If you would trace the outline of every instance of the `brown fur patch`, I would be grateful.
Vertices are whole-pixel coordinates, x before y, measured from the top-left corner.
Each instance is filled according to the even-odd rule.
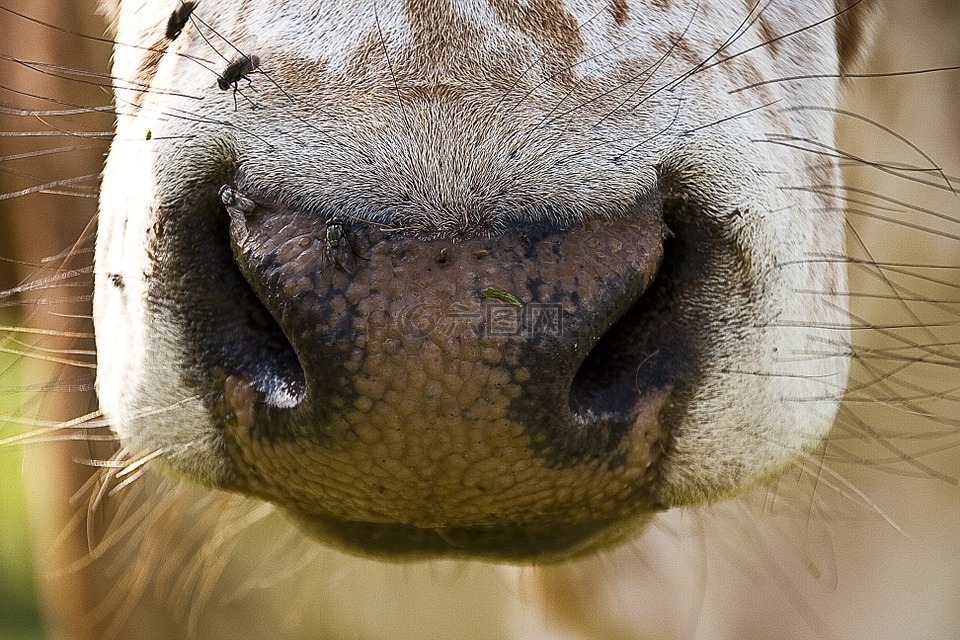
[[[584,46],[577,21],[568,13],[557,0],[534,0],[524,6],[514,0],[491,0],[490,5],[501,21],[524,34],[540,45],[543,51],[543,63],[548,75],[556,77],[565,82],[570,80],[571,68],[583,54]]]
[[[764,43],[765,42],[774,56],[778,55],[780,48],[778,38],[780,37],[776,30],[772,26],[764,13],[760,13],[757,22],[758,28]]]
[[[623,26],[627,21],[629,17],[629,7],[626,0],[612,0],[609,7],[610,12],[617,26]]]
[[[842,72],[849,72],[851,67],[858,61],[870,40],[874,24],[880,12],[879,7],[880,3],[873,0],[835,0],[837,16],[835,22],[838,44],[838,53]]]
[[[151,86],[156,75],[159,64],[169,45],[169,41],[165,35],[155,40],[143,57],[139,66],[135,80],[135,86],[138,87],[132,106],[135,110],[139,108],[141,99],[149,86]]]
[[[404,7],[410,26],[413,44],[409,47],[407,56],[396,61],[398,68],[412,68],[415,74],[423,77],[429,82],[439,82],[444,70],[456,69],[468,62],[464,52],[477,50],[482,31],[474,21],[470,20],[447,0],[426,2],[419,0],[404,0]]]

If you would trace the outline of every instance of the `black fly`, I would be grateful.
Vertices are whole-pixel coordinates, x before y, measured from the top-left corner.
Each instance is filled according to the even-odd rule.
[[[219,191],[219,197],[227,212],[230,218],[230,223],[231,233],[245,235],[247,231],[247,223],[257,206],[253,200],[228,185],[223,185]]]
[[[168,21],[166,29],[166,39],[173,40],[179,36],[186,24],[195,8],[198,3],[190,1],[191,2],[182,2],[178,8],[173,11]]]
[[[352,275],[355,271],[355,261],[352,249],[347,238],[343,223],[333,219],[327,221],[324,241],[325,243],[324,250],[326,258],[335,266],[340,268],[347,273]]]
[[[232,216],[238,213],[245,217],[252,213],[256,207],[256,203],[248,197],[237,191],[228,185],[223,185],[219,191],[219,195],[222,202]]]
[[[226,91],[232,87],[236,92],[238,82],[242,79],[246,79],[247,76],[259,67],[260,59],[256,54],[240,54],[231,61],[223,72],[218,78],[217,82],[219,89]]]
[[[260,64],[260,57],[255,54],[243,54],[241,53],[231,61],[221,75],[217,78],[217,84],[220,89],[225,91],[232,88],[234,93],[235,111],[237,107],[237,99],[236,95],[239,91],[238,85],[239,81],[245,79],[249,82],[247,76],[258,68]]]

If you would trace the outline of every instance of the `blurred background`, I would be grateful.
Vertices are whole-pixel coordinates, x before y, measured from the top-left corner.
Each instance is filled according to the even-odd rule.
[[[1,0],[0,9],[0,279],[0,441],[85,413],[92,405],[93,360],[90,342],[89,299],[90,223],[95,212],[98,176],[112,125],[108,70],[110,45],[73,34],[104,37],[106,20],[92,10],[96,2]],[[0,445],[0,640],[24,640],[44,637],[41,625],[41,595],[36,586],[40,556],[32,551],[53,542],[66,517],[63,513],[47,514],[52,504],[69,504],[67,473],[76,466],[68,461],[92,457],[83,446],[38,444],[27,449],[17,445]],[[24,487],[24,478],[30,478],[32,505],[45,516],[30,518]],[[71,602],[58,603],[57,608],[70,611]],[[32,334],[11,329],[29,326]],[[26,360],[18,354],[32,352]],[[91,112],[89,106],[106,108]]]

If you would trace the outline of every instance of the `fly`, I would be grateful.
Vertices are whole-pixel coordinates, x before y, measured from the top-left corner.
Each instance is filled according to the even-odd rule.
[[[331,220],[326,223],[326,229],[324,239],[324,252],[327,259],[335,266],[352,275],[355,271],[355,261],[352,249],[347,238],[343,223],[336,220]]]
[[[248,216],[256,209],[256,203],[251,199],[228,185],[223,185],[219,191],[219,195],[222,202],[232,217],[239,213],[243,218]]]
[[[217,85],[222,91],[233,90],[234,108],[237,109],[237,94],[240,93],[239,84],[242,79],[250,83],[249,75],[259,69],[261,64],[268,54],[241,53],[245,51],[249,51],[253,48],[256,38],[252,36],[247,38],[244,47],[236,49],[237,53],[232,59],[217,79]]]
[[[260,66],[260,59],[258,55],[254,54],[243,54],[241,53],[232,60],[220,76],[218,77],[217,84],[220,89],[225,91],[233,88],[235,93],[238,89],[238,85],[239,81],[245,79],[250,80],[246,77]]]
[[[195,8],[197,3],[192,2],[182,2],[180,6],[174,10],[168,20],[165,36],[169,40],[174,40],[179,36],[186,24]]]

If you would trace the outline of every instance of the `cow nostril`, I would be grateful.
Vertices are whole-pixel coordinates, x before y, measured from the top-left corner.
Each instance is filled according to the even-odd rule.
[[[645,319],[645,310],[649,305],[649,300],[656,296],[657,280],[653,281],[633,302],[624,314],[612,324],[588,353],[572,379],[568,399],[570,412],[580,424],[591,424],[599,422],[630,422],[635,416],[640,398],[646,390],[646,383],[641,381],[641,372],[647,367],[652,367],[659,350],[657,346],[651,344],[648,336],[649,326]]]
[[[284,331],[242,274],[227,241],[229,219],[219,198],[206,190],[188,203],[189,215],[179,208],[166,211],[153,249],[157,256],[159,276],[174,287],[178,304],[172,307],[173,316],[185,337],[189,350],[183,357],[196,370],[222,382],[233,375],[268,406],[291,407],[301,403],[306,394],[306,379],[298,358]],[[223,395],[222,388],[208,393],[208,400],[215,402]]]
[[[663,201],[664,237],[662,257],[647,286],[624,304],[622,313],[610,317],[607,326],[580,364],[571,383],[568,399],[569,409],[575,420],[585,425],[612,425],[632,421],[645,397],[669,390],[674,409],[688,399],[709,345],[702,339],[702,328],[717,320],[711,314],[714,306],[692,302],[710,298],[718,287],[704,276],[720,270],[719,261],[725,255],[737,255],[737,248],[702,212],[700,207],[686,198]],[[730,280],[747,280],[741,272],[727,268]]]

